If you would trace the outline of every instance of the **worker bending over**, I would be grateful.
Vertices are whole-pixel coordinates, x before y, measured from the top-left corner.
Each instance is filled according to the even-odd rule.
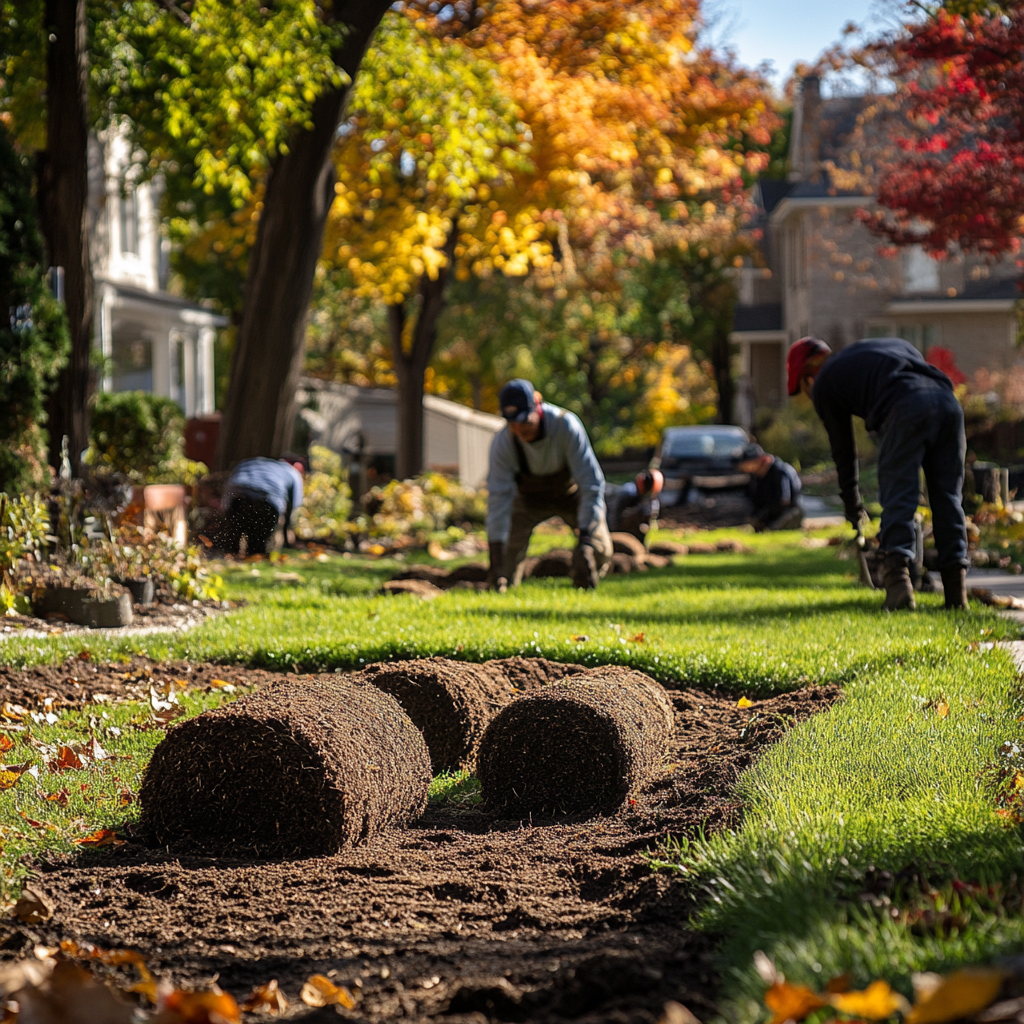
[[[298,456],[287,456],[279,460],[260,457],[244,460],[233,469],[225,490],[228,503],[223,524],[218,534],[218,544],[226,553],[238,554],[242,537],[246,538],[245,552],[249,555],[264,554],[282,525],[286,543],[293,515],[303,503],[303,475],[306,470],[305,461]]]
[[[764,452],[760,445],[752,443],[745,447],[737,468],[751,477],[747,489],[747,495],[753,506],[751,522],[756,532],[797,529],[803,521],[803,512],[798,501],[802,485],[799,475],[793,467],[784,461]]]
[[[500,389],[499,404],[507,425],[492,440],[488,481],[487,531],[490,557],[489,583],[497,590],[520,583],[532,531],[537,524],[556,516],[578,531],[579,539],[573,555],[572,576],[575,587],[594,588],[609,566],[613,548],[605,518],[604,477],[582,423],[574,414],[544,401],[528,380],[514,379]]]
[[[867,516],[860,498],[852,416],[862,417],[868,430],[880,434],[878,457],[879,498],[883,508],[879,540],[886,594],[884,609],[916,608],[909,568],[915,554],[914,516],[919,503],[921,469],[925,476],[933,519],[933,530],[947,608],[966,608],[967,535],[961,499],[966,448],[963,413],[948,376],[924,360],[919,352],[905,340],[893,338],[862,340],[833,355],[827,344],[817,339],[803,338],[791,347],[787,356],[789,395],[801,392],[810,397],[827,430],[847,519],[857,529]]]

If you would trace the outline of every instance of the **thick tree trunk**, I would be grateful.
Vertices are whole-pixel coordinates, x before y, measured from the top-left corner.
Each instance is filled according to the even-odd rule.
[[[718,423],[729,424],[733,422],[734,388],[731,363],[731,349],[727,329],[721,325],[716,325],[712,351],[712,360],[718,393]]]
[[[398,421],[396,456],[396,476],[400,479],[409,479],[421,473],[423,468],[424,430],[423,402],[425,373],[434,351],[437,334],[437,322],[444,307],[448,268],[453,260],[457,231],[453,225],[445,246],[448,263],[433,280],[427,277],[421,278],[417,297],[418,309],[408,348],[403,344],[407,320],[405,303],[388,305],[388,321],[393,363],[398,383],[397,393]]]
[[[50,462],[59,468],[62,436],[67,435],[73,473],[79,473],[81,456],[89,442],[88,398],[89,394],[93,291],[88,239],[87,208],[88,186],[88,65],[86,0],[46,0],[46,32],[50,39],[47,56],[47,147],[38,160],[38,199],[40,218],[51,265],[64,268],[64,299],[71,337],[71,355],[55,386],[49,404]]]
[[[230,380],[218,449],[218,468],[229,468],[244,458],[256,456],[277,457],[290,447],[294,415],[294,397],[303,363],[306,320],[317,262],[321,254],[326,219],[334,196],[335,173],[330,155],[344,112],[348,86],[323,93],[313,105],[311,130],[297,133],[287,153],[278,157],[271,167],[256,239],[248,264],[242,318],[232,357]],[[390,4],[389,0],[351,0],[336,7],[334,19],[350,26],[343,47],[334,55],[336,63],[354,80],[367,45]]]

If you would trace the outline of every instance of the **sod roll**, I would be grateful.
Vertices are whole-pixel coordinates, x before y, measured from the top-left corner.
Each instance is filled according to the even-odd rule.
[[[478,755],[477,773],[485,800],[495,808],[514,815],[533,814],[555,816],[595,812],[611,813],[643,785],[663,760],[673,721],[672,706],[661,687],[643,673],[612,667],[569,676],[546,687],[524,693],[497,714],[484,735]]]
[[[284,681],[172,728],[153,753],[139,795],[142,828],[153,843],[181,851],[271,857],[327,855],[361,842],[386,827],[403,825],[424,812],[431,778],[429,756],[421,734],[393,698],[356,677],[324,676],[300,681]]]
[[[396,699],[422,734],[429,750],[433,773],[474,768],[476,753],[485,728],[494,716],[514,695],[515,689],[502,671],[490,666],[435,658],[372,664],[364,670],[363,677]]]

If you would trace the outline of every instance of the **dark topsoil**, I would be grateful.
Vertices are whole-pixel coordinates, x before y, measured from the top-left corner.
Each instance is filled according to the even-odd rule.
[[[677,718],[667,766],[625,810],[613,816],[551,822],[500,820],[477,804],[432,805],[413,828],[383,832],[366,846],[322,859],[264,862],[173,856],[134,844],[40,867],[34,886],[53,899],[54,917],[33,928],[0,925],[2,956],[16,956],[35,943],[68,938],[143,951],[156,974],[187,986],[205,986],[214,979],[238,997],[275,977],[293,1004],[288,1016],[305,1012],[296,997],[305,979],[319,971],[357,992],[358,1007],[347,1017],[377,1023],[397,1017],[448,1022],[522,1021],[655,1022],[669,998],[682,1002],[703,1020],[715,1012],[714,946],[685,926],[694,905],[684,886],[668,873],[651,873],[643,855],[668,833],[689,835],[736,825],[741,808],[732,790],[740,773],[792,724],[826,708],[839,697],[838,689],[812,687],[738,709],[734,700],[695,690],[668,690]],[[10,699],[30,685],[30,672],[3,676]],[[266,674],[218,667],[220,677],[260,681]]]

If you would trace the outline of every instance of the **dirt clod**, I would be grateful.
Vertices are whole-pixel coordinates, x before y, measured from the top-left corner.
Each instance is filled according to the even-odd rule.
[[[158,846],[206,853],[266,856],[311,856],[331,854],[362,841],[389,825],[402,825],[423,812],[431,779],[428,754],[421,735],[395,700],[368,683],[350,677],[326,676],[299,681],[284,681],[172,728],[151,757],[138,798],[142,811],[141,830]]]

